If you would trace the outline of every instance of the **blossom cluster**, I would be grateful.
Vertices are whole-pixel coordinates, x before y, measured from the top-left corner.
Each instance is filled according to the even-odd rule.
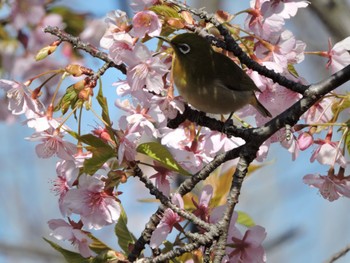
[[[295,16],[298,9],[307,7],[309,1],[279,1],[257,0],[251,2],[251,7],[248,11],[248,16],[245,22],[245,28],[254,34],[254,54],[253,59],[271,69],[294,81],[305,84],[305,80],[296,74],[294,65],[303,61],[305,54],[313,54],[328,58],[326,66],[332,74],[350,64],[350,36],[333,46],[329,40],[329,51],[305,52],[306,44],[299,40],[296,40],[292,32],[284,28],[285,20]],[[317,103],[302,116],[305,125],[293,127],[293,133],[290,137],[285,130],[281,130],[264,143],[265,148],[271,143],[280,142],[282,146],[292,153],[293,161],[297,158],[299,152],[314,147],[310,162],[318,161],[322,165],[329,166],[329,170],[333,171],[333,176],[308,175],[304,177],[304,182],[319,189],[322,196],[332,202],[342,196],[350,196],[346,194],[350,189],[350,178],[343,175],[338,177],[334,172],[335,165],[345,168],[347,164],[345,157],[346,139],[348,135],[348,129],[342,129],[342,141],[337,141],[333,132],[333,123],[337,121],[341,111],[335,109],[346,101],[339,95],[325,97]],[[301,95],[286,89],[278,84],[272,83],[270,79],[256,73],[247,71],[262,92],[257,96],[264,105],[269,105],[268,109],[273,115],[277,115],[297,101]],[[256,121],[258,125],[264,124],[266,120],[257,115]],[[330,183],[335,186],[331,189],[325,186]],[[326,128],[328,131],[323,140],[322,137]],[[308,129],[306,132],[301,129]]]
[[[53,87],[59,82],[59,78],[55,76],[65,71],[61,69],[68,62],[83,63],[82,58],[75,57],[72,46],[64,44],[61,49],[59,57],[65,59],[48,58],[44,60],[36,61],[35,54],[46,45],[53,51],[56,47],[53,43],[57,38],[43,32],[43,28],[49,25],[64,28],[71,28],[71,24],[64,24],[64,14],[54,12],[46,13],[46,1],[38,0],[23,1],[13,0],[10,7],[8,24],[4,24],[0,54],[2,62],[2,71],[5,76],[15,76],[18,81],[0,79],[0,89],[6,93],[6,100],[1,100],[1,120],[8,122],[13,122],[21,115],[25,116],[24,124],[35,131],[27,140],[37,142],[35,150],[38,158],[45,158],[58,157],[56,168],[57,179],[53,181],[53,190],[58,196],[58,205],[62,215],[68,219],[52,219],[48,223],[54,237],[60,240],[68,240],[77,247],[84,258],[94,255],[89,246],[93,241],[88,231],[92,229],[99,229],[106,225],[117,222],[121,211],[121,207],[115,191],[106,185],[106,179],[107,164],[101,169],[101,173],[96,173],[92,176],[80,171],[84,161],[93,155],[87,151],[83,152],[77,144],[67,140],[67,135],[70,130],[61,118],[53,116],[53,110],[56,102]],[[101,36],[93,32],[98,28],[105,29],[104,21],[83,19],[81,23],[85,22],[90,25],[80,32],[81,39],[97,44]],[[72,218],[74,217],[78,218],[77,223]],[[67,74],[72,71],[67,68]],[[39,85],[34,89],[32,85]]]
[[[92,80],[95,75],[93,71],[78,65],[83,59],[74,57],[71,46],[55,42],[40,30],[45,25],[62,25],[62,17],[54,14],[46,15],[39,0],[31,0],[30,9],[24,9],[22,1],[16,1],[11,14],[13,27],[18,30],[26,24],[33,25],[35,29],[26,46],[26,50],[8,71],[26,81],[22,82],[0,79],[0,88],[6,92],[8,110],[15,116],[21,115],[25,116],[25,124],[34,131],[28,140],[37,142],[36,153],[41,158],[59,157],[56,167],[57,178],[53,184],[53,190],[57,193],[59,209],[66,220],[56,219],[48,221],[53,236],[60,240],[68,240],[79,249],[79,253],[84,257],[94,256],[95,252],[91,248],[94,238],[89,232],[117,222],[123,212],[116,187],[127,180],[130,164],[141,160],[139,147],[148,142],[156,142],[157,146],[167,150],[176,163],[187,173],[195,174],[212,161],[217,155],[245,144],[243,138],[229,137],[222,133],[185,121],[177,129],[168,128],[167,123],[185,110],[185,101],[174,93],[171,71],[172,56],[169,47],[160,45],[153,51],[149,40],[158,36],[170,37],[178,31],[203,26],[186,11],[179,11],[173,6],[157,0],[134,0],[131,4],[134,14],[131,20],[124,11],[116,10],[108,13],[105,20],[105,31],[97,43],[92,28],[102,27],[100,23],[91,22],[91,27],[81,33],[81,38],[100,45],[114,63],[126,67],[126,78],[115,82],[117,97],[114,106],[124,112],[117,121],[111,120],[100,90],[97,99],[103,110],[101,118],[102,126],[85,135],[75,132],[66,125],[66,119],[81,109],[92,109],[91,99],[95,85]],[[348,96],[332,94],[321,100],[303,115],[303,123],[292,127],[289,136],[287,128],[280,130],[262,145],[256,157],[257,162],[265,160],[271,143],[279,143],[297,158],[299,152],[314,147],[310,160],[329,167],[328,175],[309,174],[304,177],[304,182],[319,189],[322,196],[332,202],[342,196],[350,197],[350,178],[344,174],[347,163],[345,156],[346,144],[349,135],[347,125],[341,125],[341,138],[338,142],[332,129],[349,100]],[[299,8],[305,8],[310,2],[302,0],[252,0],[244,25],[245,36],[233,35],[253,60],[298,83],[306,84],[306,80],[298,76],[294,66],[304,60],[306,45],[284,27],[286,20],[295,16]],[[157,189],[181,210],[191,202],[193,214],[204,222],[212,224],[218,222],[225,206],[214,202],[212,185],[204,185],[199,197],[186,203],[179,194],[173,194],[172,182],[180,169],[170,169],[160,158],[146,165],[153,167],[147,175]],[[266,262],[266,255],[261,244],[266,236],[265,228],[251,224],[243,235],[237,225],[238,213],[232,216],[228,234],[225,262]],[[253,71],[244,68],[261,92],[256,94],[259,100],[275,117],[299,100],[302,96]],[[183,223],[185,219],[170,208],[166,208],[161,219],[150,240],[150,248],[157,249],[174,229],[184,234]],[[350,63],[350,37],[333,46],[329,44],[329,51],[309,52],[327,58],[326,67],[335,72]],[[67,60],[76,62],[62,68],[62,61],[46,59],[34,64],[33,54],[36,48],[54,42],[44,50],[44,58],[59,47]],[[60,88],[61,80],[47,82],[40,74],[43,69],[64,79],[68,76],[87,78],[77,80],[60,95],[53,87]],[[261,126],[269,120],[248,106],[235,113],[241,118],[250,116],[254,125]],[[29,89],[39,79],[49,86],[47,100],[41,99],[42,87]],[[5,58],[19,55],[12,51],[1,55]],[[218,20],[228,19],[219,12],[215,15]],[[24,70],[18,65],[27,65]],[[61,110],[62,116],[56,117]],[[76,144],[70,141],[76,139]]]

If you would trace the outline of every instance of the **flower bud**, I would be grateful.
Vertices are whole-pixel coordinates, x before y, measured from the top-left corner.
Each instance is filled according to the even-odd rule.
[[[71,64],[67,66],[66,65],[65,71],[75,77],[78,77],[82,75],[89,75],[89,76],[94,74],[94,72],[90,69],[80,65],[76,64]]]
[[[38,61],[39,61],[45,58],[54,52],[57,48],[60,43],[60,41],[55,41],[50,45],[43,48],[39,51],[35,57],[35,60]]]
[[[82,80],[81,80],[77,82],[73,85],[73,88],[78,91],[83,90],[85,88],[86,84],[86,80],[84,79]]]
[[[91,95],[93,95],[93,92],[91,88],[85,88],[81,90],[80,90],[78,95],[79,99],[86,101],[88,101]]]
[[[185,25],[181,19],[177,18],[171,18],[167,20],[167,23],[174,28],[179,29],[181,29],[185,27]]]
[[[300,134],[297,141],[299,148],[303,151],[310,147],[313,143],[313,136],[310,134],[306,132]]]

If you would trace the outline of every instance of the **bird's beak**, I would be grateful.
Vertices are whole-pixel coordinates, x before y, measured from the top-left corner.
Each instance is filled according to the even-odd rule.
[[[162,36],[156,36],[156,38],[157,38],[164,41],[165,42],[169,43],[170,44],[171,44],[170,40]]]

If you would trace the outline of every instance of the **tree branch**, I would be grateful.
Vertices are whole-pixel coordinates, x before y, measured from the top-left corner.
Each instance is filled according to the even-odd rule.
[[[151,194],[155,196],[163,205],[171,209],[182,217],[185,218],[200,227],[207,230],[211,229],[211,226],[193,214],[182,209],[172,203],[169,198],[164,195],[160,190],[158,190],[148,178],[147,176],[143,174],[142,170],[135,164],[133,168],[134,172],[134,176],[138,177],[145,185],[149,190]]]
[[[227,161],[232,160],[238,157],[241,150],[243,146],[239,146],[239,147],[233,149],[227,152],[217,155],[214,159],[214,160],[205,165],[200,172],[194,175],[187,179],[181,184],[177,190],[177,194],[178,193],[182,196],[193,190],[194,187],[201,181],[205,180],[214,170]]]
[[[226,28],[219,23],[213,16],[201,10],[194,9],[174,0],[165,0],[165,2],[174,4],[214,24],[225,38],[225,42],[211,37],[213,43],[232,52],[240,59],[243,64],[278,83],[292,90],[303,94],[302,98],[289,108],[271,120],[261,127],[246,129],[232,126],[228,127],[222,122],[206,117],[204,114],[191,109],[187,106],[183,114],[168,123],[168,127],[176,127],[186,119],[195,122],[200,125],[208,127],[213,130],[223,131],[229,136],[233,135],[244,139],[248,143],[224,153],[218,155],[197,174],[185,180],[176,191],[182,196],[191,191],[198,183],[206,178],[218,167],[226,161],[240,157],[238,164],[235,171],[227,203],[227,208],[222,219],[215,225],[208,224],[192,214],[176,206],[154,186],[137,165],[133,165],[134,173],[162,204],[151,218],[128,258],[131,262],[137,259],[145,245],[149,241],[153,232],[160,220],[165,208],[168,207],[181,216],[189,220],[207,231],[202,235],[193,235],[195,242],[189,243],[182,247],[177,247],[169,252],[151,259],[146,259],[152,262],[161,262],[167,259],[175,257],[198,248],[203,245],[213,244],[214,239],[219,238],[216,246],[214,262],[220,262],[225,254],[228,228],[235,206],[238,202],[243,182],[250,164],[255,158],[258,150],[262,143],[268,139],[274,133],[287,125],[295,125],[306,111],[321,98],[350,79],[350,65],[326,79],[308,87],[290,80],[260,65],[248,57],[240,48],[231,36]],[[80,49],[106,62],[99,72],[103,74],[109,67],[115,67],[126,75],[126,65],[116,65],[107,54],[88,44],[84,43],[78,38],[74,37],[55,27],[46,27],[44,31],[57,36],[59,40],[71,43],[75,48]]]
[[[101,51],[97,48],[80,40],[80,38],[78,37],[73,36],[65,32],[57,27],[48,26],[44,28],[44,33],[49,33],[57,37],[58,37],[59,40],[71,43],[75,49],[79,49],[83,50],[88,53],[92,56],[100,59],[108,63],[110,67],[112,67],[116,68],[122,72],[124,74],[126,74],[126,66],[123,64],[119,65],[115,64],[113,60],[109,57],[107,53]]]
[[[333,255],[328,261],[325,262],[328,263],[332,263],[339,259],[340,258],[346,255],[350,250],[350,244],[349,244],[338,252]]]
[[[140,255],[146,244],[150,241],[153,231],[155,230],[161,219],[164,211],[164,206],[160,206],[157,210],[150,218],[148,222],[146,223],[145,228],[142,232],[140,236],[134,245],[133,249],[132,250],[128,256],[128,260],[133,263]]]

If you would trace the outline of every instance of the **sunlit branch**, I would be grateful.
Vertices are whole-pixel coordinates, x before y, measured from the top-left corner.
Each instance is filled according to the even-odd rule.
[[[75,49],[79,49],[83,50],[91,55],[104,61],[109,64],[110,67],[112,67],[116,68],[122,72],[124,74],[126,74],[126,68],[124,64],[119,65],[115,64],[111,58],[109,57],[107,53],[101,51],[97,48],[91,45],[80,40],[80,38],[78,37],[73,36],[65,32],[57,27],[48,26],[44,28],[44,32],[49,33],[57,37],[58,37],[58,39],[62,41],[71,43]]]

